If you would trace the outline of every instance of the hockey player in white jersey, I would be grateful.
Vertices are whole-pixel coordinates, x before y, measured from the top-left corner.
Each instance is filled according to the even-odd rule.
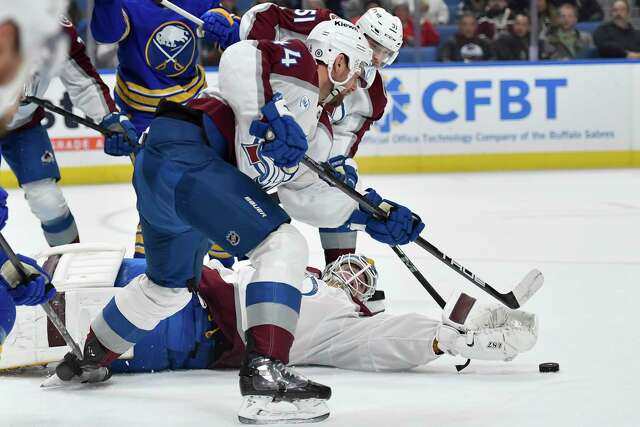
[[[331,117],[331,129],[332,143],[329,155],[329,163],[342,174],[346,183],[354,187],[358,180],[357,164],[353,159],[364,135],[376,121],[382,118],[387,102],[383,79],[378,70],[394,62],[402,43],[402,24],[400,19],[390,14],[382,8],[371,8],[355,24],[365,36],[373,52],[372,65],[363,72],[360,88],[346,91],[335,89],[324,108]],[[204,28],[213,40],[217,39],[222,47],[226,47],[240,40],[288,40],[295,39],[304,40],[318,24],[338,17],[327,9],[309,10],[291,9],[278,6],[272,3],[265,3],[255,6],[245,13],[240,22],[230,20],[221,8],[203,14]],[[355,252],[356,243],[356,232],[345,227],[320,229],[321,242],[325,252],[325,260],[328,264],[342,254]],[[222,251],[210,254],[224,263],[230,265],[230,256]]]
[[[372,297],[378,293],[378,273],[372,260],[362,255],[350,254],[340,257],[321,271],[309,267],[302,288],[301,311],[290,356],[290,365],[310,364],[365,371],[393,371],[410,369],[429,363],[444,354],[456,355],[475,360],[511,360],[534,346],[537,339],[537,320],[535,315],[519,310],[511,310],[501,306],[475,303],[463,323],[450,320],[459,300],[469,305],[474,299],[454,296],[446,306],[441,320],[418,313],[394,314],[385,312],[384,299]],[[200,296],[208,308],[204,308],[195,295],[186,307],[160,324],[129,353],[112,365],[114,372],[155,372],[167,369],[195,369],[236,368],[240,366],[244,345],[241,336],[247,328],[245,303],[247,287],[255,270],[249,263],[238,263],[232,271],[213,259],[204,270],[199,286]],[[38,257],[45,258],[57,253],[63,255],[53,276],[53,282],[58,288],[65,303],[56,305],[65,308],[66,327],[78,339],[82,339],[89,320],[112,295],[119,293],[130,278],[144,271],[144,260],[122,259],[124,248],[107,245],[80,244],[46,250]],[[13,334],[8,338],[9,347],[0,368],[8,368],[59,361],[64,356],[64,342],[53,345],[46,328],[46,320],[38,309],[20,308],[21,316]]]
[[[66,46],[59,27],[58,18],[66,6],[66,1],[44,1],[38,4],[36,8],[30,8],[19,2],[4,0],[0,2],[0,138],[5,134],[19,107],[19,102],[23,94],[24,86],[29,78],[34,67],[43,66],[54,68],[62,59]],[[13,328],[16,317],[16,306],[43,304],[55,295],[55,288],[46,288],[49,278],[33,259],[18,255],[26,271],[33,275],[28,282],[24,283],[4,252],[0,252],[0,353],[2,352],[4,341]],[[4,228],[8,218],[7,193],[0,187],[0,229]]]
[[[147,256],[146,274],[130,283],[92,322],[82,361],[69,354],[56,371],[61,380],[83,379],[91,372],[103,372],[102,379],[108,378],[108,365],[146,336],[159,322],[183,308],[191,300],[188,290],[197,291],[206,244],[211,239],[236,256],[248,256],[256,270],[247,289],[247,346],[240,373],[240,391],[244,397],[239,419],[244,422],[318,421],[330,415],[325,402],[330,396],[330,387],[312,382],[286,367],[299,314],[302,283],[308,250],[303,236],[290,223],[290,216],[312,225],[333,227],[348,223],[387,244],[405,244],[416,239],[425,224],[406,207],[384,200],[372,189],[366,196],[372,204],[389,206],[389,217],[380,220],[359,208],[356,203],[299,163],[305,154],[319,161],[326,160],[330,145],[322,143],[323,133],[318,131],[318,103],[323,101],[335,86],[352,86],[364,66],[370,64],[372,52],[363,36],[346,20],[334,20],[318,25],[305,43],[295,40],[287,42],[251,41],[240,42],[226,50],[219,65],[220,96],[211,94],[189,102],[186,106],[163,100],[145,138],[145,148],[136,159],[134,179]],[[300,411],[272,413],[265,407],[274,400],[285,400],[295,405]],[[265,190],[276,188],[287,213],[269,197]],[[202,200],[206,200],[213,209],[201,209]]]
[[[9,125],[7,134],[0,137],[0,148],[2,155],[14,173],[25,194],[26,199],[33,213],[40,221],[46,240],[50,246],[61,245],[79,241],[79,232],[74,218],[58,185],[61,175],[54,151],[46,129],[41,123],[44,116],[44,108],[32,103],[22,103]],[[58,70],[51,70],[47,64],[41,64],[32,70],[24,90],[24,95],[42,98],[46,93],[51,80],[55,77],[59,77],[69,94],[72,103],[97,123],[119,132],[105,140],[105,150],[108,154],[113,146],[123,146],[125,140],[122,132],[127,132],[130,140],[135,141],[137,137],[133,126],[125,116],[117,112],[115,104],[109,93],[109,88],[102,80],[86,53],[85,46],[70,21],[62,17],[59,24],[62,34],[68,38],[68,47],[64,60]]]

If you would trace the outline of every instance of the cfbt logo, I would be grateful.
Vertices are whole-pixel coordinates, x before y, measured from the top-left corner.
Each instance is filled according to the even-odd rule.
[[[438,80],[428,86],[422,96],[423,110],[432,121],[444,123],[455,121],[463,115],[464,121],[476,121],[478,108],[487,108],[493,104],[498,103],[500,120],[521,120],[527,118],[532,112],[531,96],[541,97],[545,102],[535,104],[536,108],[545,108],[545,119],[556,119],[558,92],[561,88],[567,87],[567,79],[535,79],[533,85],[523,80],[500,80],[496,82],[491,80],[468,80],[462,85],[449,80]],[[448,98],[459,94],[463,91],[464,101],[464,112],[455,108],[451,105],[462,105],[458,102],[454,103],[446,102]]]

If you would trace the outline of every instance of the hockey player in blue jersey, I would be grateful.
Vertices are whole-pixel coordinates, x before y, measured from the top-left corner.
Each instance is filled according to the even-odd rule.
[[[195,24],[170,10],[159,6],[153,0],[96,0],[92,14],[91,31],[96,41],[100,43],[118,43],[118,67],[116,77],[115,99],[121,110],[129,115],[138,132],[144,131],[151,121],[161,99],[166,99],[179,103],[185,103],[195,97],[206,85],[204,68],[197,63],[199,58]],[[187,11],[197,16],[204,14],[208,10],[217,8],[219,0],[178,0],[174,2]]]
[[[90,30],[98,43],[118,43],[117,53],[119,62],[116,77],[115,100],[120,109],[129,116],[139,135],[147,128],[155,113],[161,99],[165,99],[179,103],[185,103],[197,96],[207,86],[204,68],[198,64],[199,55],[195,24],[170,10],[159,6],[152,0],[95,0]],[[176,0],[177,5],[194,15],[199,16],[211,9],[227,14],[223,9],[218,8],[219,0]],[[129,155],[134,149],[128,144],[109,145],[110,141],[106,141],[104,149],[115,155]],[[135,249],[135,257],[144,257],[144,245],[140,227],[138,226]]]
[[[220,64],[220,96],[201,97],[186,106],[163,100],[150,127],[144,148],[136,160],[134,180],[147,252],[146,274],[136,278],[108,303],[93,321],[86,341],[83,361],[69,353],[56,371],[60,380],[85,379],[99,371],[106,380],[110,363],[144,337],[161,321],[181,309],[192,300],[188,290],[196,291],[202,271],[202,260],[210,239],[221,243],[225,250],[237,256],[248,256],[256,270],[247,288],[247,316],[246,351],[240,374],[240,389],[244,399],[239,416],[242,422],[318,421],[330,415],[324,402],[332,395],[329,387],[312,382],[286,367],[299,315],[302,282],[308,254],[305,238],[290,223],[289,215],[313,225],[336,226],[347,222],[386,243],[404,244],[416,239],[424,225],[409,209],[382,199],[373,190],[366,193],[370,202],[390,208],[390,216],[382,221],[359,209],[356,203],[298,163],[305,153],[324,161],[330,146],[318,125],[318,106],[336,86],[354,87],[362,69],[371,61],[372,51],[354,25],[341,19],[321,24],[306,42],[281,43],[266,41],[237,43],[225,51]],[[293,403],[300,411],[272,412],[264,407],[275,398]],[[276,187],[287,212],[274,203],[265,191]],[[200,201],[207,200],[212,209],[198,209]]]

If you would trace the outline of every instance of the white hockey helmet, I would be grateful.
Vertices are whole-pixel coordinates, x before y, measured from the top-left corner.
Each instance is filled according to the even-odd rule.
[[[24,87],[37,65],[49,70],[61,62],[61,55],[66,49],[65,38],[61,35],[59,18],[65,11],[68,4],[67,0],[47,0],[38,3],[36,7],[27,7],[24,2],[14,1],[3,1],[0,10],[0,24],[12,23],[17,30],[18,50],[20,63],[16,73],[8,81],[0,83],[0,117],[2,117],[13,108],[23,93]]]
[[[343,19],[338,18],[318,23],[308,36],[305,42],[310,52],[317,61],[320,61],[327,65],[328,69],[329,79],[334,85],[341,86],[347,83],[357,71],[363,76],[366,68],[371,65],[372,57],[373,52],[363,34],[351,23]],[[340,82],[335,81],[332,76],[332,70],[336,59],[339,54],[344,54],[347,58],[350,71],[348,76],[344,81]]]
[[[322,279],[328,286],[340,288],[360,301],[365,302],[375,293],[378,279],[378,273],[374,265],[374,261],[363,255],[347,254],[339,257],[334,261],[326,266],[322,274]]]
[[[384,9],[380,7],[374,7],[366,11],[359,19],[356,23],[357,28],[374,43],[370,43],[371,47],[376,55],[380,56],[381,68],[394,62],[398,54],[403,42],[403,28],[399,17],[392,15]]]

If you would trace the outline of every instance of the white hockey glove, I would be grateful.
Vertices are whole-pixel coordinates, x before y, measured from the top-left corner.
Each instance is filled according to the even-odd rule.
[[[537,340],[538,327],[536,315],[518,310],[512,310],[500,305],[483,305],[476,303],[474,299],[464,294],[460,294],[459,298],[452,298],[443,311],[443,321],[438,330],[436,337],[440,349],[452,355],[459,355],[468,359],[487,360],[501,360],[508,361],[512,360],[520,353],[530,350],[535,344]]]

